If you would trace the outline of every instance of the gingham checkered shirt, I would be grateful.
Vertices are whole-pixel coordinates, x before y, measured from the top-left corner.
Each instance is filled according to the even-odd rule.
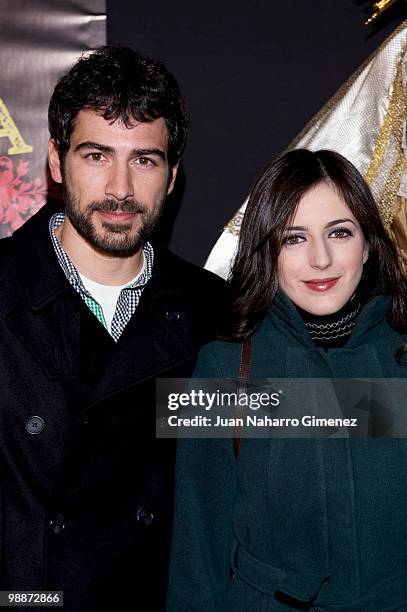
[[[108,329],[103,312],[102,307],[85,288],[78,272],[59,242],[55,234],[56,228],[64,222],[64,213],[57,213],[52,216],[49,223],[49,229],[52,242],[59,263],[66,277],[72,286],[79,294],[91,311],[109,332],[115,341],[117,341],[131,317],[135,312],[139,303],[143,289],[151,277],[154,260],[154,253],[153,248],[150,243],[146,243],[143,248],[145,263],[143,272],[134,283],[122,289],[119,296],[111,326],[111,330]]]

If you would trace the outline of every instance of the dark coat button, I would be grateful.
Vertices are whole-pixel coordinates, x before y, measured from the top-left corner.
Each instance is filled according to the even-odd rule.
[[[150,511],[149,511],[144,507],[142,506],[138,508],[136,515],[137,521],[142,523],[147,526],[149,526],[153,523],[154,519],[154,514]]]
[[[54,519],[53,519],[49,521],[49,525],[50,529],[54,532],[55,535],[59,535],[65,527],[65,520],[63,515],[61,514],[57,514]]]
[[[171,323],[178,322],[181,318],[181,314],[179,311],[175,311],[167,310],[165,314],[165,318],[167,322]]]
[[[44,421],[41,417],[37,416],[32,416],[27,419],[25,426],[26,426],[26,428],[27,432],[33,435],[40,434],[43,430],[45,426],[45,422]]]

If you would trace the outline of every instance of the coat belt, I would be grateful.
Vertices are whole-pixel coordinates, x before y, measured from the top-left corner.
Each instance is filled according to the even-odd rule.
[[[290,574],[278,568],[259,560],[238,544],[233,557],[233,569],[243,581],[253,588],[272,597],[282,594],[300,604],[307,604],[316,609],[325,609],[340,612],[366,611],[375,612],[389,612],[402,609],[407,611],[407,569],[403,568],[399,573],[382,581],[363,595],[350,601],[339,594],[335,597],[330,582],[330,577],[327,575],[303,572],[294,574]]]

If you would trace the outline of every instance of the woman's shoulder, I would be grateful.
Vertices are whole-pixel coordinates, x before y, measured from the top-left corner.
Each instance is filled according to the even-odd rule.
[[[241,344],[238,342],[230,342],[221,340],[217,340],[208,343],[202,347],[199,353],[195,370],[193,376],[196,377],[213,377],[217,376],[226,377],[235,377],[238,369],[240,361]]]

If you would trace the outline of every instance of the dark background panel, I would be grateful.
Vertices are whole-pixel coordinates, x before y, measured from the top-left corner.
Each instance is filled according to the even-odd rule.
[[[165,221],[170,247],[177,253],[198,264],[203,264],[223,226],[240,206],[256,176],[275,154],[283,149],[358,66],[367,58],[407,15],[405,0],[398,0],[374,27],[365,27],[363,23],[372,4],[363,0],[287,0],[283,2],[266,0],[222,2],[212,0],[196,5],[186,0],[170,3],[160,0],[148,4],[127,0],[107,0],[107,43],[130,44],[141,53],[162,59],[178,79],[189,110],[191,126],[189,139],[184,157],[184,174],[178,184],[176,194],[168,202]]]
[[[0,237],[8,236],[45,203],[47,193],[55,195],[55,188],[47,175],[47,143],[49,138],[47,112],[50,97],[57,79],[75,62],[82,52],[106,43],[106,9],[105,0],[37,0],[0,0],[1,41],[0,46],[0,97],[27,147],[13,152],[12,143],[4,131],[0,136]]]
[[[43,175],[45,170],[48,135],[47,120],[47,113],[50,96],[57,80],[84,51],[105,43],[106,37],[106,9],[105,0],[42,0],[36,3],[31,0],[0,0],[0,10],[1,36],[0,55],[1,75],[0,95],[27,143],[33,146],[33,154],[27,158],[33,170],[33,176]],[[10,144],[7,138],[1,138],[0,143],[0,155],[6,154]]]

